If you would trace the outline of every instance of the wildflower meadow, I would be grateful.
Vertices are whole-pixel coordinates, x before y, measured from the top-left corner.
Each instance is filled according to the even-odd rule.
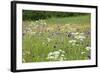
[[[63,61],[80,60],[86,60],[91,59],[91,23],[90,18],[91,18],[89,13],[80,13],[56,12],[44,11],[46,12],[40,11],[32,11],[24,10],[23,13],[22,30],[22,61],[23,63],[34,62],[44,62],[59,61]]]

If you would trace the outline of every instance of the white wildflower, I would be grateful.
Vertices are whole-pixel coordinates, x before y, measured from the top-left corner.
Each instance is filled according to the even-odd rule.
[[[44,26],[45,25],[48,23],[44,22]]]
[[[75,39],[79,39],[79,36],[75,36]]]
[[[33,33],[33,35],[37,33],[35,32],[31,32],[32,35]]]
[[[91,47],[90,48],[89,46],[85,48],[88,52],[89,51]]]
[[[59,49],[61,50],[57,50],[61,52],[63,50]]]
[[[68,59],[64,57],[64,60]]]
[[[59,52],[64,53],[66,52],[60,49],[59,51],[58,49]]]
[[[81,54],[85,54],[85,52],[81,52]]]
[[[75,33],[73,32],[70,34],[75,35]]]
[[[53,55],[53,52],[51,52],[47,55],[49,56]]]
[[[81,41],[83,41],[82,37],[80,40]]]
[[[28,51],[24,52],[29,55],[31,53]]]
[[[40,25],[35,25],[34,28],[36,28]]]
[[[79,34],[78,32],[72,32],[71,34],[75,36]]]
[[[80,35],[84,35],[84,33],[80,33]]]
[[[64,55],[65,57],[64,53],[66,53],[64,51],[60,49],[60,50],[52,52],[51,52],[48,54],[47,59],[54,60],[64,60]]]
[[[52,40],[49,38],[47,38],[47,41],[50,42]]]
[[[79,44],[76,44],[76,46],[79,46]]]
[[[59,56],[59,54],[55,54],[54,57],[55,60],[57,60]]]
[[[69,40],[69,43],[76,43],[76,40]]]
[[[78,35],[80,33],[76,32],[75,35]]]
[[[65,53],[65,51],[62,51],[62,53]]]
[[[64,54],[61,54],[61,57],[64,57]]]
[[[75,38],[80,40],[81,39],[82,40],[86,38],[86,37],[82,35],[78,35],[76,36],[75,37]]]
[[[61,53],[58,51],[53,52],[54,55],[59,55]]]
[[[79,38],[81,39],[85,39],[85,36],[80,35]]]
[[[47,59],[54,59],[54,56],[48,56]]]
[[[34,21],[37,23],[39,21]]]

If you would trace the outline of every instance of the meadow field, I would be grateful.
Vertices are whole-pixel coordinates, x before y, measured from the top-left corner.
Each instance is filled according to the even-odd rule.
[[[23,34],[22,41],[22,61],[23,63],[34,62],[40,62],[63,61],[80,60],[86,60],[91,59],[91,27],[90,14],[81,14],[81,15],[65,17],[53,17],[44,19],[30,20],[23,20],[22,27],[23,25],[23,30],[22,36]]]

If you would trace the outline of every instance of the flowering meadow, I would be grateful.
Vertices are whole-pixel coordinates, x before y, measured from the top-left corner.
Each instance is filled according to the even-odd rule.
[[[33,21],[32,20],[30,21],[27,20],[23,21],[22,26],[23,26],[22,35],[22,61],[23,63],[34,62],[40,62],[63,61],[80,60],[86,60],[91,59],[91,33],[90,16],[88,15],[79,15],[81,16],[72,17],[54,18],[44,19],[40,19]]]

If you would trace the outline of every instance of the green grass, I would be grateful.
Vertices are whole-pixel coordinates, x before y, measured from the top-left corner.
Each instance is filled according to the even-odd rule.
[[[42,26],[45,24],[42,24],[39,20],[38,23],[34,21],[23,21],[23,32],[26,31],[25,35],[23,35],[22,45],[23,47],[22,51],[23,55],[22,54],[23,61],[24,63],[31,62],[37,62],[54,61],[59,61],[58,59],[56,60],[47,59],[49,53],[52,52],[60,50],[62,50],[66,53],[64,53],[64,58],[67,58],[63,60],[66,60],[64,61],[73,60],[87,60],[90,58],[88,57],[90,54],[90,50],[86,50],[87,45],[90,45],[91,44],[90,40],[91,42],[90,35],[85,33],[90,31],[90,17],[89,15],[85,16],[87,15],[83,16],[72,17],[58,18],[52,18],[44,20],[41,20],[46,23],[46,28],[55,28],[51,31],[52,30],[46,31]],[[80,39],[71,38],[73,37],[68,37],[68,33],[65,32],[71,32],[76,33],[76,32],[80,33],[84,33],[84,35],[86,38],[82,41],[78,40]],[[76,42],[74,46],[73,43],[69,43],[70,40],[76,40]],[[60,29],[59,31],[57,25],[60,25]],[[49,43],[47,38],[50,38],[51,39]],[[35,30],[35,26],[38,25],[39,27],[38,26]],[[54,34],[52,33],[57,33],[58,31],[58,34]],[[37,32],[33,34],[32,33],[32,32]],[[65,27],[65,24],[69,24],[67,25]],[[28,29],[26,32],[27,27]],[[65,29],[62,31],[60,30]],[[81,53],[84,52],[83,54]],[[41,34],[40,32],[41,30]],[[63,27],[65,28],[62,28]],[[57,47],[54,47],[55,46]]]
[[[78,16],[70,17],[58,18],[54,18],[46,19],[45,21],[49,24],[89,24],[90,22],[90,15],[85,15],[83,16]]]

